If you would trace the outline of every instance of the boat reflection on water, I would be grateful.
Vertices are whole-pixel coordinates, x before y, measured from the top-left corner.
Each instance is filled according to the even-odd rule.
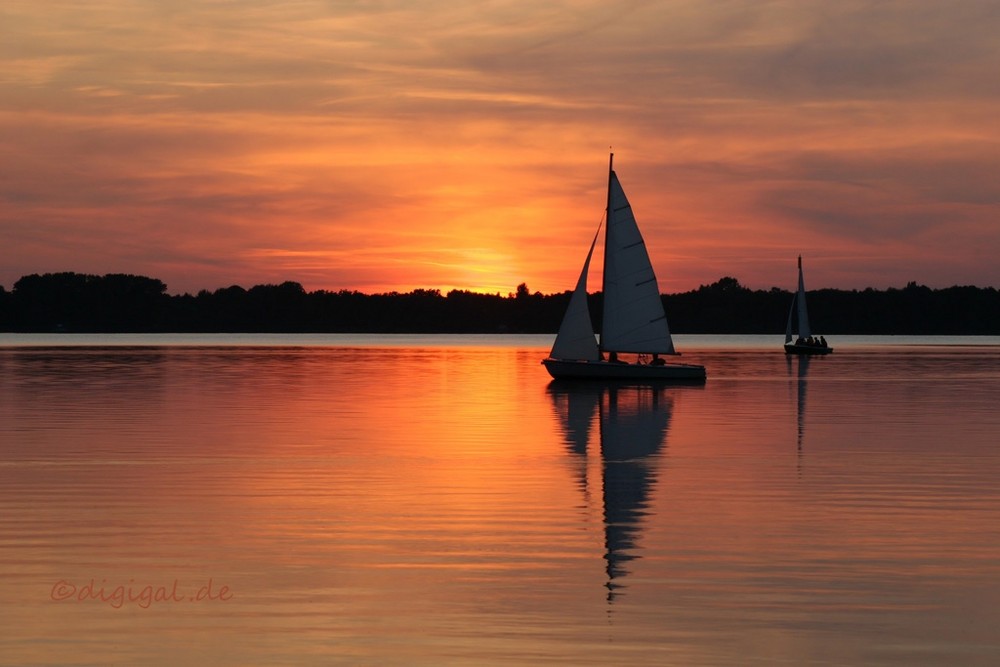
[[[795,376],[796,397],[797,441],[797,451],[801,455],[803,448],[807,391],[807,377],[811,358],[807,355],[786,355],[786,364],[789,377]]]
[[[605,546],[607,600],[611,603],[624,587],[622,580],[629,573],[628,563],[638,558],[638,540],[658,471],[657,457],[663,449],[677,391],[692,390],[676,386],[652,385],[641,386],[609,383],[565,383],[554,381],[547,388],[572,456],[579,459],[579,483],[589,506],[593,496],[588,475],[594,468],[589,457],[593,455],[590,444],[595,417],[597,419],[600,454],[600,482]]]

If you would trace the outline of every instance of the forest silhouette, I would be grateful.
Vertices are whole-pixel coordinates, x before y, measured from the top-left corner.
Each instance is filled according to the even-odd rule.
[[[532,291],[523,283],[506,296],[455,290],[442,294],[439,290],[417,289],[412,292],[368,294],[349,290],[307,292],[298,282],[258,285],[247,289],[235,286],[192,294],[170,295],[162,280],[129,274],[93,275],[65,272],[21,277],[9,292],[0,285],[0,330],[10,332],[153,333],[555,333],[570,298],[570,291],[547,295]],[[827,334],[1000,335],[1000,293],[993,287],[962,286],[934,289],[912,282],[902,288],[853,290],[821,289],[807,292],[813,329]],[[749,334],[783,333],[793,293],[783,289],[750,290],[731,277],[688,292],[662,295],[673,333],[720,334],[744,333]],[[602,294],[589,295],[595,328],[600,326]]]

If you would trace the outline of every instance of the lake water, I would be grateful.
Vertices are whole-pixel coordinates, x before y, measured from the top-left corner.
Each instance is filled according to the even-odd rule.
[[[0,664],[24,665],[1000,665],[1000,338],[833,338],[834,355],[813,359],[785,358],[779,337],[675,337],[684,360],[708,367],[705,385],[652,388],[553,385],[540,364],[552,337],[448,336],[3,336],[0,349]]]

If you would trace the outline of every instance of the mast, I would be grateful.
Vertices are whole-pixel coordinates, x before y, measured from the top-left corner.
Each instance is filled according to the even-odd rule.
[[[611,217],[612,213],[612,189],[613,167],[613,152],[611,152],[609,158],[609,168],[606,211],[605,222],[605,238],[602,271],[602,301],[607,299],[607,279],[609,247],[608,238],[612,221]],[[604,332],[605,324],[603,315],[599,335],[599,353],[603,357],[605,339]],[[601,312],[606,313],[606,306],[603,306]]]

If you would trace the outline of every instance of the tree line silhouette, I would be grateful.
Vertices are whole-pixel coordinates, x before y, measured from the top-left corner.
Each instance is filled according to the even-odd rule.
[[[21,277],[9,292],[0,285],[0,330],[11,332],[178,333],[294,333],[553,333],[558,329],[571,292],[551,294],[532,293],[524,282],[506,296],[455,290],[443,294],[438,290],[419,289],[404,293],[367,294],[348,290],[307,292],[298,282],[259,285],[246,289],[236,286],[184,295],[167,295],[165,283],[155,278],[125,274],[92,275],[67,272]],[[997,289],[967,286],[933,289],[911,282],[903,288],[852,290],[824,289],[807,292],[813,330],[827,334],[1000,335],[1000,294]],[[662,296],[673,333],[783,333],[793,293],[782,289],[750,290],[730,276],[687,292]],[[602,294],[588,296],[595,327],[600,325]]]

